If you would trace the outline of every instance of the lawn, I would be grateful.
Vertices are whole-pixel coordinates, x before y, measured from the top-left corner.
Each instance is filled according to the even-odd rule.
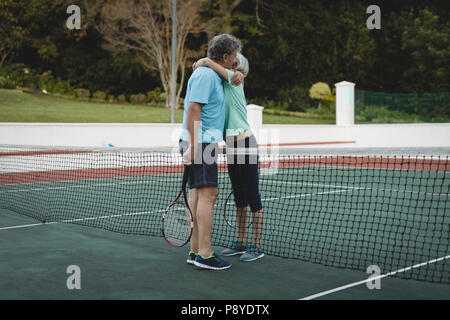
[[[23,93],[19,90],[0,90],[0,121],[5,122],[57,122],[80,123],[169,123],[171,120],[171,110],[163,108],[140,105],[95,103],[89,102],[83,102],[48,96]],[[176,110],[176,122],[182,122],[183,110]]]
[[[335,124],[335,120],[325,119],[304,118],[293,116],[287,116],[277,115],[267,114],[263,113],[263,123],[266,124]]]
[[[43,95],[39,95],[24,93],[20,90],[10,90],[0,89],[0,122],[56,122],[79,123],[170,123],[171,119],[171,110],[164,108],[146,105],[115,104],[84,102]],[[292,116],[286,116],[267,114],[263,114],[263,124],[333,124],[333,120],[310,119]],[[176,110],[175,119],[176,123],[182,123],[183,110]]]

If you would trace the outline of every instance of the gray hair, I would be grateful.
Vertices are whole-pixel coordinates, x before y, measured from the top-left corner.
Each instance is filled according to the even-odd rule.
[[[227,34],[219,34],[214,37],[209,43],[207,53],[207,57],[211,59],[216,61],[221,60],[224,54],[228,54],[230,55],[237,51],[238,53],[241,49],[241,43],[238,39],[231,35]]]
[[[240,53],[238,53],[236,58],[237,62],[237,65],[235,69],[241,72],[244,76],[245,78],[248,74],[249,70],[249,64],[247,58]]]

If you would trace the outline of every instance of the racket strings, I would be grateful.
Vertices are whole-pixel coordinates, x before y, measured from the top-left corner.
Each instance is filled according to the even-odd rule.
[[[171,205],[167,210],[165,214],[164,221],[164,233],[165,237],[172,245],[181,246],[185,244],[190,238],[192,230],[193,222],[191,217],[186,206],[182,203],[177,202]]]

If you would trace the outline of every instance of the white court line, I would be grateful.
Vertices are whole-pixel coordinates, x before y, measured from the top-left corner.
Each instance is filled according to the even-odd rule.
[[[411,172],[417,171],[418,172],[443,172],[444,175],[448,174],[450,171],[437,171],[424,168],[381,168],[362,166],[355,167],[357,166],[350,167],[346,166],[328,165],[325,164],[321,165],[315,165],[305,166],[305,168],[297,169],[300,167],[275,167],[277,166],[272,167],[262,168],[264,170],[268,169],[287,170],[293,169],[297,172],[302,171],[308,172],[309,171],[314,171],[318,169],[341,170],[354,171],[358,170],[362,170],[381,171],[381,170],[388,171],[395,171],[402,172],[406,171]],[[259,161],[263,164],[272,163],[277,163],[279,160],[273,160],[271,161]],[[440,160],[438,159],[428,158],[423,160]]]
[[[302,185],[311,186],[323,187],[336,188],[350,189],[367,190],[372,190],[388,192],[410,193],[417,194],[427,195],[440,196],[445,196],[449,197],[450,193],[439,193],[423,192],[411,190],[388,189],[376,188],[358,187],[354,187],[342,185],[332,185],[313,183],[296,182],[288,181],[284,181],[265,179],[260,179],[260,182],[263,181],[267,182],[269,184],[273,183],[286,184]]]
[[[10,229],[15,229],[29,227],[37,226],[54,224],[63,223],[71,223],[83,221],[103,219],[114,218],[128,216],[141,215],[145,214],[160,213],[165,212],[165,210],[159,210],[157,211],[148,211],[122,214],[108,215],[97,217],[92,217],[73,219],[65,220],[58,222],[39,223],[33,224],[12,226],[6,227],[0,227],[0,231]],[[334,191],[317,193],[292,195],[284,197],[273,198],[269,198],[261,199],[261,201],[270,201],[291,198],[313,196],[319,194],[343,192],[352,191],[350,190],[337,190],[339,191]],[[214,206],[216,207],[220,206],[217,202]]]
[[[288,181],[282,181],[267,179],[260,179],[260,182],[269,183],[290,184],[321,187],[332,188],[352,189],[361,190],[371,190],[395,192],[412,193],[427,195],[440,196],[445,196],[449,197],[450,194],[446,193],[443,194],[439,193],[435,193],[412,191],[407,190],[385,189],[372,188],[360,187],[354,187],[342,185],[333,185],[313,183],[296,182]],[[122,185],[144,184],[149,183],[154,183],[154,181],[135,181],[131,182],[127,182],[107,183],[84,185],[65,186],[59,187],[37,188],[28,188],[13,190],[0,191],[0,194],[5,193],[13,193],[33,191],[53,190],[57,190],[74,188],[97,187],[107,186]],[[178,181],[178,178],[168,179],[171,181]]]
[[[50,222],[24,225],[20,225],[5,227],[0,227],[0,231],[5,230],[11,229],[15,229],[29,227],[54,224],[67,223],[71,223],[83,221],[96,220],[106,219],[111,218],[115,218],[129,216],[141,215],[145,214],[160,213],[166,211],[164,210],[159,210],[155,211],[147,211],[130,213],[122,214],[108,215],[97,217],[91,217],[72,219]]]
[[[180,179],[173,178],[172,179],[168,179],[161,181],[136,181],[128,182],[94,183],[96,182],[86,185],[87,184],[56,187],[33,188],[25,188],[13,190],[0,191],[0,194],[5,193],[13,193],[33,191],[56,190],[76,188],[98,187],[109,186],[121,185],[144,184],[150,183],[152,184],[156,182],[162,182],[179,180]],[[70,181],[67,181],[63,183],[67,183]],[[11,185],[9,184],[4,184],[7,185]]]
[[[299,299],[300,300],[310,300],[314,299],[340,291],[353,287],[380,279],[391,276],[396,274],[401,273],[430,264],[445,260],[450,258],[450,254],[446,256],[442,257],[425,262],[421,263],[408,267],[394,271],[388,273],[383,275],[371,277],[367,279],[346,285],[333,289],[319,293]]]
[[[375,188],[359,187],[355,187],[343,185],[335,185],[316,183],[310,183],[291,181],[281,181],[273,179],[264,179],[260,178],[260,182],[268,183],[276,184],[274,183],[283,184],[288,184],[323,187],[330,188],[354,189],[363,190],[367,190],[386,191],[390,192],[413,193],[426,195],[441,196],[445,196],[449,197],[450,195],[449,193],[437,193],[423,192],[411,190],[385,189]],[[33,188],[27,188],[12,190],[0,191],[0,194],[5,193],[12,193],[34,191],[53,190],[57,190],[74,188],[78,188],[103,186],[126,185],[152,183],[155,181],[132,181],[130,182],[117,182],[82,185],[65,186],[57,187]],[[168,181],[178,181],[178,178],[172,178]],[[11,185],[17,185],[15,184],[5,184],[6,186]],[[66,181],[63,183],[72,182],[74,181]],[[33,185],[37,183],[35,183],[28,183]],[[226,174],[219,174],[220,176]],[[85,181],[91,181],[89,180],[82,180]],[[168,180],[164,180],[163,182]]]
[[[40,223],[24,225],[20,225],[5,227],[1,227],[0,230],[16,229],[21,228],[31,227],[36,226],[40,226],[48,224],[56,224],[60,222],[50,222],[48,223]]]
[[[262,181],[269,184],[273,183],[284,184],[291,184],[303,186],[303,185],[308,186],[325,187],[332,188],[351,189],[365,189],[362,187],[354,187],[342,185],[332,185],[326,184],[302,182],[284,181],[268,179],[261,179],[258,181],[262,182]]]
[[[306,197],[325,194],[339,193],[353,191],[349,189],[345,189],[347,190],[339,190],[335,191],[323,192],[314,193],[304,194],[292,195],[283,197],[267,198],[261,199],[261,201],[270,201],[284,199],[289,199],[293,198]]]

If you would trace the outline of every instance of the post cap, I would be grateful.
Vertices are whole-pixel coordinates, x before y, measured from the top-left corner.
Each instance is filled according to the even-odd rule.
[[[248,109],[256,109],[256,110],[260,109],[260,110],[264,109],[264,107],[253,104],[250,104],[246,106]]]
[[[335,84],[336,87],[351,86],[355,86],[355,83],[350,82],[346,81],[343,81]]]

